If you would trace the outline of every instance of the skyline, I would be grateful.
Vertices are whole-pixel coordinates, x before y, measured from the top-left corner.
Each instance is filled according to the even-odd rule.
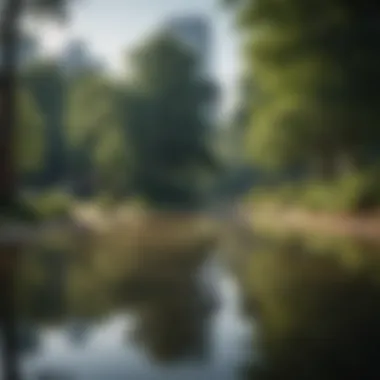
[[[63,31],[52,25],[38,26],[43,52],[50,54],[59,52],[67,41],[80,39],[88,45],[90,51],[97,57],[101,58],[113,72],[119,72],[125,69],[127,52],[170,18],[187,14],[193,14],[205,16],[210,20],[212,35],[211,68],[213,76],[221,87],[222,93],[222,104],[223,114],[228,113],[236,101],[237,93],[236,84],[240,67],[237,38],[235,30],[232,25],[231,15],[219,5],[220,0],[192,0],[192,5],[185,0],[163,0],[159,3],[155,0],[81,0],[70,8],[70,22]]]

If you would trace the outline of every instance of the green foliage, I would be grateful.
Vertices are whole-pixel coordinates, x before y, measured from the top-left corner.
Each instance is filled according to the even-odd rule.
[[[126,98],[123,88],[111,81],[111,79],[99,73],[89,72],[75,79],[69,88],[68,99],[67,131],[70,149],[70,173],[73,178],[87,177],[95,173],[100,180],[102,191],[107,188],[111,191],[124,187],[129,176],[130,154],[125,128],[124,110]]]
[[[47,190],[44,192],[37,195],[30,195],[25,197],[25,203],[35,214],[37,219],[44,220],[42,219],[56,218],[68,216],[70,209],[73,204],[73,198],[68,194],[60,190],[56,189],[57,190]]]
[[[339,179],[329,184],[309,185],[299,202],[312,209],[343,212],[363,212],[378,208],[380,205],[380,181],[371,173],[365,173],[352,176],[347,176]]]
[[[377,88],[380,49],[376,41],[379,37],[380,30],[375,27],[380,8],[374,4],[333,1],[310,1],[307,8],[302,0],[244,0],[234,1],[238,24],[245,39],[246,76],[252,79],[259,95],[248,94],[250,107],[247,125],[247,153],[256,163],[278,169],[288,168],[301,163],[318,172],[322,176],[326,175],[323,167],[329,166],[334,176],[342,174],[339,162],[341,156],[349,156],[359,167],[361,162],[371,160],[379,137],[378,121],[380,116],[378,109],[379,96],[375,90],[364,90]],[[319,168],[315,168],[315,161],[324,161]]]
[[[203,110],[215,101],[216,90],[213,84],[198,75],[199,63],[191,53],[170,35],[162,34],[149,40],[134,52],[132,62],[132,76],[131,93],[126,110],[126,125],[132,151],[134,176],[137,189],[145,198],[150,199],[155,203],[168,202],[183,204],[197,197],[197,185],[200,181],[202,171],[214,166],[208,138],[212,125],[204,116]]]
[[[38,107],[45,126],[44,131],[44,155],[42,164],[40,170],[40,175],[45,185],[50,185],[60,179],[65,175],[66,165],[66,150],[67,146],[65,122],[66,106],[66,91],[67,83],[57,63],[49,61],[37,61],[25,70],[22,74],[22,84],[27,88]]]
[[[44,187],[66,182],[79,195],[92,196],[96,193],[108,192],[117,197],[134,192],[140,195],[148,202],[154,204],[183,204],[196,202],[216,162],[213,156],[210,142],[212,123],[205,114],[217,100],[217,90],[214,84],[199,75],[200,64],[194,54],[169,35],[161,34],[141,44],[132,55],[131,79],[117,82],[100,71],[90,69],[74,76],[65,76],[57,63],[52,61],[37,62],[22,73],[22,83],[30,94],[39,112],[44,127],[43,138],[37,140],[37,122],[30,109],[22,112],[24,127],[34,123],[25,133],[25,143],[31,138],[36,144],[26,144],[21,150],[31,149],[38,143],[40,148],[45,147],[36,182]],[[24,160],[28,165],[33,163],[29,156]]]
[[[15,159],[19,174],[38,169],[43,161],[44,147],[44,121],[38,108],[36,103],[30,93],[24,89],[19,89],[16,100],[17,111],[16,116],[15,147],[14,152],[16,156]]]
[[[110,85],[105,78],[98,74],[91,73],[88,75],[84,75],[74,80],[70,87],[68,106],[68,133],[71,145],[74,146],[88,143],[87,140],[95,140],[99,139],[98,135],[102,133],[114,120],[116,116],[113,112],[115,105],[113,101]]]
[[[197,73],[199,64],[193,55],[173,38],[167,35],[161,35],[142,44],[133,54],[132,63],[131,81],[123,83],[115,84],[107,77],[98,73],[88,73],[78,78],[70,85],[68,101],[68,134],[71,152],[71,170],[76,178],[84,176],[88,173],[96,173],[102,184],[107,183],[114,189],[131,186],[146,199],[156,204],[172,202],[182,204],[195,198],[205,169],[213,164],[209,146],[208,137],[211,125],[202,115],[202,108],[214,101],[216,90],[212,83],[205,82]]]
[[[296,183],[289,183],[275,188],[261,189],[255,189],[248,198],[255,203],[265,202],[275,205],[302,207],[316,211],[341,212],[355,213],[366,212],[379,208],[380,204],[380,182],[376,174],[378,169],[374,168],[365,172],[348,175],[329,181],[303,181]]]

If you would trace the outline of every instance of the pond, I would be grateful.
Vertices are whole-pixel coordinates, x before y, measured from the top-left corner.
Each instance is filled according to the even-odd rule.
[[[20,249],[16,284],[18,348],[19,367],[23,380],[42,379],[234,379],[380,379],[380,370],[377,364],[380,351],[380,250],[376,245],[354,241],[287,236],[282,238],[254,237],[253,242],[226,246],[221,238],[212,244],[191,244],[163,247],[155,244],[126,244],[124,240],[100,239],[80,244],[58,245],[36,245]]]

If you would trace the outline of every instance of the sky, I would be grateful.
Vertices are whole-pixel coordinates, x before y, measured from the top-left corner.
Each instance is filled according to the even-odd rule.
[[[70,13],[70,21],[64,32],[50,25],[42,28],[42,41],[44,49],[49,52],[58,51],[66,39],[79,38],[89,44],[89,49],[106,62],[113,70],[122,70],[125,54],[133,45],[138,43],[156,27],[168,17],[188,13],[205,15],[209,17],[212,29],[214,43],[211,52],[213,74],[221,85],[223,108],[226,113],[232,108],[237,96],[236,86],[237,76],[239,72],[239,53],[238,41],[231,14],[220,6],[221,0],[77,0]]]

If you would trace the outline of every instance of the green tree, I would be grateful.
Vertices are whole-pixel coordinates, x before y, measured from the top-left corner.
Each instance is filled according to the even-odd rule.
[[[301,163],[317,167],[319,173],[333,175],[339,174],[350,166],[358,166],[374,148],[374,143],[379,137],[377,125],[379,95],[370,89],[377,87],[380,50],[376,42],[380,34],[380,30],[375,21],[379,15],[380,7],[366,2],[358,4],[346,1],[312,1],[307,4],[299,0],[278,1],[274,0],[241,0],[239,7],[239,20],[242,30],[247,38],[245,54],[249,74],[254,78],[260,92],[260,99],[252,104],[250,123],[247,139],[249,152],[258,162],[275,166],[288,166]]]
[[[132,94],[126,103],[125,122],[133,151],[135,180],[137,189],[150,200],[159,204],[166,204],[172,201],[182,204],[195,200],[202,174],[205,168],[212,167],[213,159],[210,150],[210,135],[212,135],[212,123],[207,114],[217,95],[217,90],[214,84],[199,76],[199,64],[195,55],[173,37],[166,34],[161,34],[147,41],[134,52],[132,58],[132,71],[134,80],[130,85]]]
[[[16,155],[17,172],[20,174],[38,169],[43,161],[44,139],[44,124],[43,119],[33,98],[29,92],[24,89],[20,89],[17,97],[16,140],[16,149],[13,150]]]
[[[67,120],[69,144],[70,148],[70,172],[74,182],[81,178],[87,181],[96,176],[102,184],[103,188],[108,186],[108,190],[116,190],[115,187],[124,186],[129,164],[127,141],[123,132],[123,116],[122,109],[124,98],[124,94],[120,86],[102,74],[92,72],[75,79],[70,86],[68,99]]]
[[[28,12],[34,16],[39,16],[50,17],[54,15],[63,15],[65,9],[64,5],[68,3],[63,0],[31,0],[27,1],[19,0],[7,0],[2,3],[0,22],[0,43],[2,60],[0,70],[0,104],[1,108],[0,119],[1,136],[0,141],[0,181],[2,185],[0,191],[0,206],[7,208],[11,207],[15,200],[16,170],[16,165],[13,159],[14,155],[13,152],[15,139],[16,105],[16,89],[15,89],[17,69],[16,70],[17,56],[17,47],[19,43],[20,31],[20,22],[25,13]]]
[[[68,80],[63,74],[61,69],[57,63],[53,61],[41,61],[36,62],[21,73],[22,81],[32,94],[41,111],[46,126],[45,131],[45,151],[43,164],[41,170],[41,183],[45,185],[50,185],[65,178],[67,166],[67,141],[65,126],[65,117],[67,106],[67,92]]]

